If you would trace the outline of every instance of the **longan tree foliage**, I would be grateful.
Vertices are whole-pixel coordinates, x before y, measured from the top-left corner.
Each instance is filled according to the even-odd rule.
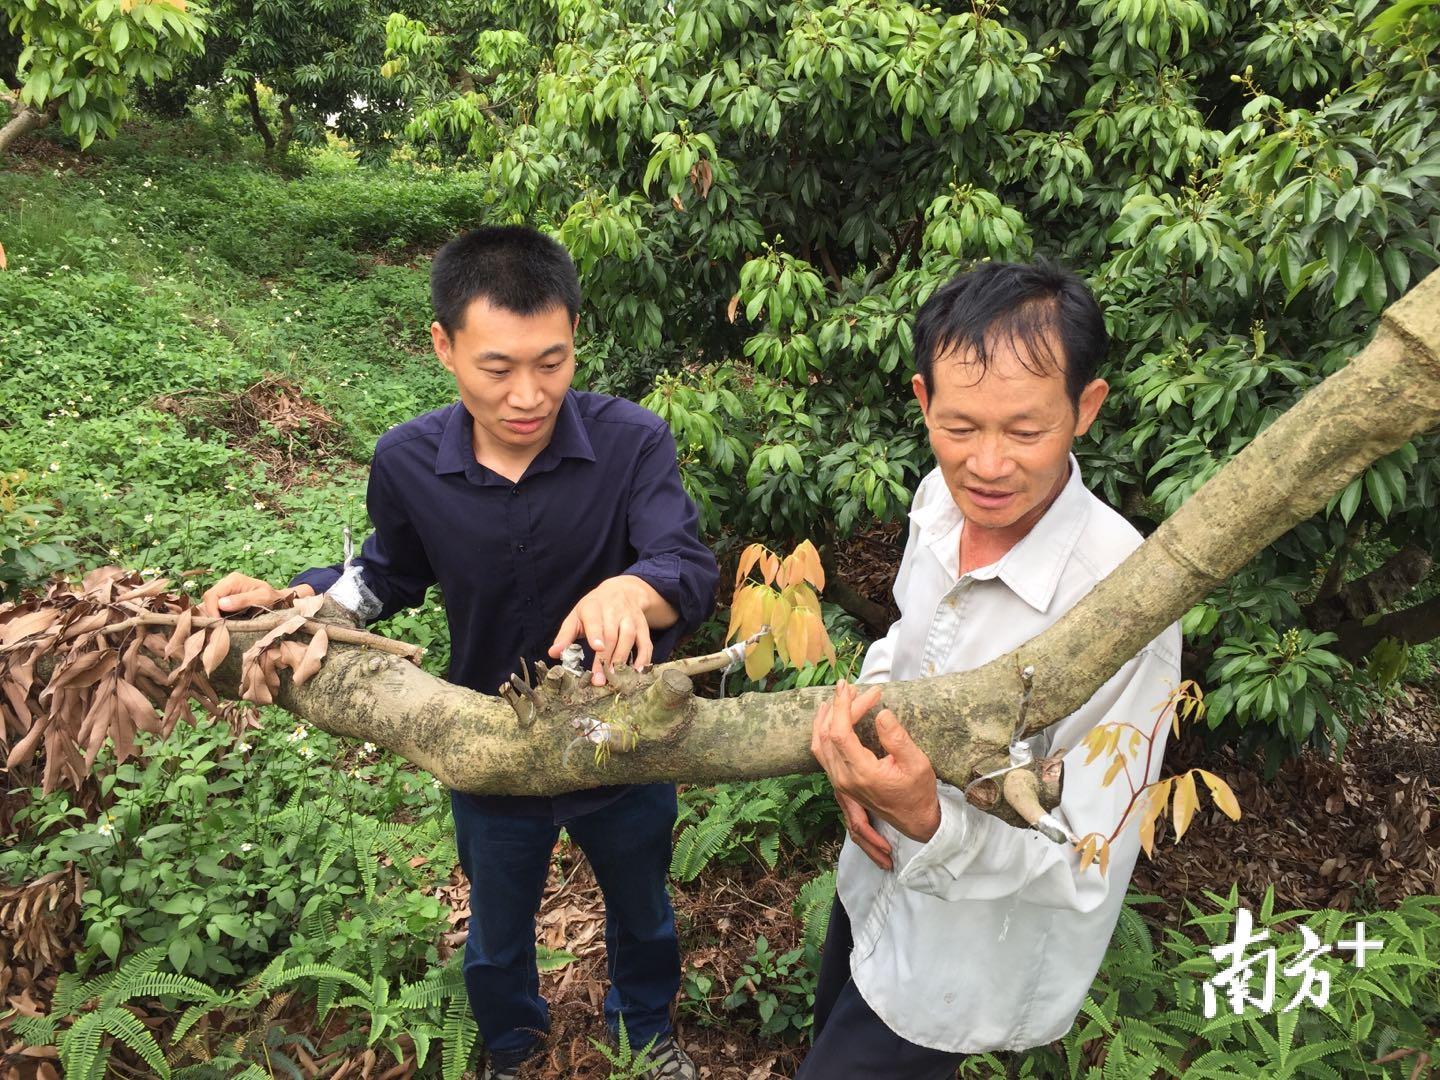
[[[442,157],[456,154],[487,172],[503,215],[546,222],[576,255],[584,275],[591,341],[634,353],[675,351],[681,358],[644,399],[678,431],[687,479],[712,527],[723,521],[740,535],[835,538],[874,518],[898,518],[928,457],[909,393],[909,321],[940,282],[979,259],[1058,258],[1087,276],[1105,306],[1114,345],[1104,374],[1115,390],[1101,424],[1079,449],[1088,482],[1147,531],[1372,334],[1374,315],[1438,262],[1440,185],[1438,6],[1416,0],[1386,10],[1373,0],[1298,5],[1272,0],[1135,0],[923,6],[885,0],[839,3],[690,0],[601,4],[563,0],[556,5],[495,6],[495,29],[471,37],[401,16],[390,19],[387,70],[414,104],[408,134]],[[1260,730],[1274,745],[1343,737],[1342,714],[1406,667],[1407,646],[1440,635],[1440,609],[1424,603],[1440,523],[1435,505],[1440,466],[1432,434],[1375,463],[1320,515],[1285,536],[1184,621],[1199,668],[1222,685],[1209,715]],[[1368,654],[1369,680],[1339,676]]]

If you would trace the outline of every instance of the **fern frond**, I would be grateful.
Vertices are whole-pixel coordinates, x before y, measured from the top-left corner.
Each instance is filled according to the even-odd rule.
[[[139,997],[180,997],[193,999],[198,1002],[217,1002],[225,995],[197,979],[177,974],[155,972],[126,981],[123,986],[126,1001]]]
[[[806,948],[819,950],[826,934],[836,890],[836,872],[832,869],[820,874],[803,885],[797,895],[794,905],[794,912],[801,921],[803,942]]]
[[[160,1047],[150,1032],[133,1013],[123,1007],[115,1006],[103,1009],[98,1015],[102,1018],[104,1029],[121,1041],[146,1063],[163,1080],[170,1080],[170,1068]]]
[[[310,963],[291,968],[287,968],[274,973],[262,985],[263,989],[272,991],[285,984],[309,978],[320,979],[332,979],[350,986],[363,993],[370,992],[370,984],[358,976],[332,964]]]
[[[468,1001],[458,996],[452,998],[446,1012],[443,1028],[442,1071],[444,1080],[460,1080],[467,1065],[478,1035],[478,1029],[469,1009]]]
[[[92,1012],[83,1015],[63,1033],[59,1041],[58,1046],[62,1068],[67,1080],[99,1080],[105,1073],[109,1057],[109,1047],[103,1043],[104,1031],[102,1013]]]

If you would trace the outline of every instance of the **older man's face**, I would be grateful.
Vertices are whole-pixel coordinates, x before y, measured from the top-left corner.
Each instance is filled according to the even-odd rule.
[[[1077,408],[1067,395],[1063,373],[1015,352],[1025,347],[1018,342],[993,349],[990,364],[984,371],[963,353],[952,350],[936,358],[932,369],[933,391],[928,391],[918,373],[913,379],[914,391],[924,414],[930,441],[950,493],[970,528],[1005,531],[1018,539],[1040,518],[1068,477],[1068,455],[1075,438],[1087,432],[1109,390],[1104,380],[1095,379],[1083,389]]]

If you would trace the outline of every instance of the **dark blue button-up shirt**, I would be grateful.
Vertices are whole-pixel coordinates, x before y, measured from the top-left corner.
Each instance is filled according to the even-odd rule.
[[[638,405],[609,396],[571,390],[563,400],[552,439],[515,484],[476,462],[472,447],[472,419],[460,402],[393,427],[378,440],[369,476],[367,507],[374,529],[358,556],[366,583],[384,605],[380,619],[419,603],[432,583],[441,588],[451,635],[450,681],[490,695],[520,667],[520,660],[553,662],[547,652],[565,616],[585,594],[607,578],[629,573],[645,580],[680,613],[676,626],[651,634],[658,662],[711,612],[718,570],[714,556],[698,539],[697,510],[680,483],[673,437],[663,420]],[[624,789],[609,786],[555,797],[467,796],[486,809],[549,816],[558,822],[613,801]],[[340,566],[310,569],[293,580],[324,592],[338,579]]]

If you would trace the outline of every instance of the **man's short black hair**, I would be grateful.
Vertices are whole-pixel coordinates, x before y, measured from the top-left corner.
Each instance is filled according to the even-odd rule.
[[[562,245],[530,226],[486,226],[466,232],[445,244],[434,257],[430,272],[431,297],[436,319],[449,335],[463,327],[468,306],[478,298],[500,309],[525,316],[564,306],[572,322],[580,306],[580,288],[575,263]]]
[[[1064,371],[1067,394],[1077,408],[1082,389],[1092,380],[1108,349],[1108,337],[1100,307],[1080,277],[1056,264],[1042,260],[1026,264],[987,262],[955,277],[935,292],[920,309],[915,318],[913,336],[916,367],[928,391],[934,393],[933,369],[936,358],[954,350],[987,370],[998,345],[1008,345],[1020,355],[1027,368],[1041,375]],[[1054,355],[1057,341],[1063,355]]]

